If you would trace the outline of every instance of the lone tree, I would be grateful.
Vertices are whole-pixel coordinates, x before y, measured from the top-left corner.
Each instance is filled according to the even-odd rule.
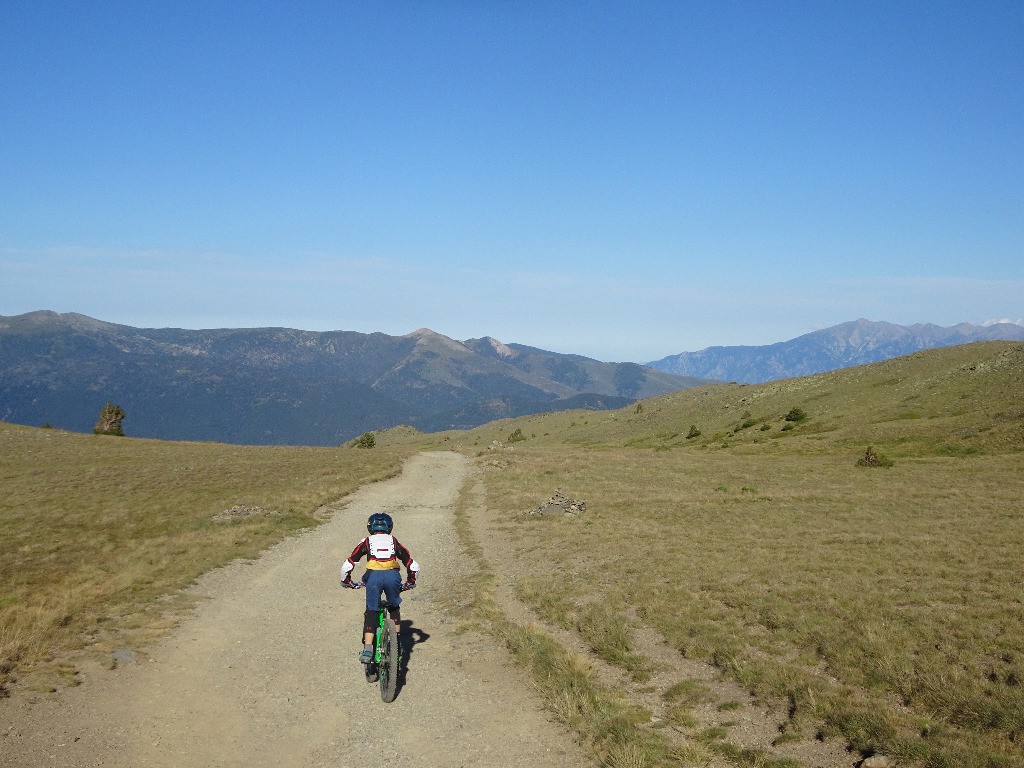
[[[94,428],[94,434],[124,436],[124,432],[121,425],[122,420],[125,418],[125,411],[119,406],[108,402],[101,410],[96,424]]]
[[[354,446],[358,448],[367,449],[374,448],[376,444],[375,435],[371,432],[366,432],[356,439]]]

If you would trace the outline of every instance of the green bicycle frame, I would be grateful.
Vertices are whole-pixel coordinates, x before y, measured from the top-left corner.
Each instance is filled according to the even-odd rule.
[[[379,665],[382,657],[382,639],[385,629],[385,622],[388,616],[386,606],[381,606],[378,611],[378,625],[375,632],[374,653],[374,663]]]

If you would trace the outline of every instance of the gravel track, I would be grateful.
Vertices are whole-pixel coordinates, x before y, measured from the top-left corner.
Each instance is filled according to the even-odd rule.
[[[81,686],[51,695],[21,694],[0,703],[0,766],[16,768],[107,766],[289,767],[372,768],[409,761],[425,768],[556,765],[569,768],[590,766],[569,734],[546,714],[523,674],[494,640],[471,633],[456,634],[457,620],[446,615],[438,598],[471,572],[453,530],[452,507],[473,464],[455,452],[421,453],[406,464],[402,476],[362,488],[325,524],[274,546],[257,560],[237,562],[204,576],[190,591],[203,598],[195,612],[137,662],[120,665],[116,671],[92,671]],[[364,595],[338,587],[338,567],[365,531],[365,519],[374,511],[387,511],[397,519],[395,533],[424,567],[418,589],[405,594],[403,632],[416,641],[408,651],[408,673],[395,703],[383,704],[377,686],[367,684],[358,660]]]

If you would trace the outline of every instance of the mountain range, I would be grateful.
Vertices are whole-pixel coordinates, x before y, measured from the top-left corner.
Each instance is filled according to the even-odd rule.
[[[575,408],[618,408],[642,398],[707,383],[631,363],[608,363],[485,338],[457,341],[424,328],[403,337],[342,331],[314,332],[280,328],[203,330],[143,329],[109,323],[81,315],[43,311],[0,318],[0,421],[89,432],[105,402],[113,402],[125,409],[124,431],[131,436],[250,444],[329,445],[342,443],[364,432],[407,423],[425,431],[476,426],[499,418]]]
[[[669,356],[646,364],[653,368],[678,375],[753,384],[779,379],[810,375],[847,367],[881,361],[926,349],[993,340],[1024,341],[1024,326],[1007,322],[981,326],[963,323],[948,327],[931,324],[899,325],[860,319],[806,334],[790,340],[763,346],[718,346]]]
[[[45,424],[73,431],[90,431],[103,404],[114,401],[126,411],[125,432],[131,436],[251,444],[338,445],[364,432],[405,424],[427,431],[478,426],[493,420],[559,410],[620,408],[636,400],[714,381],[753,383],[807,375],[884,360],[925,349],[986,340],[1024,340],[1024,326],[1006,322],[981,327],[965,323],[946,328],[930,324],[903,326],[860,319],[770,345],[717,347],[669,356],[645,365],[603,362],[576,355],[555,353],[519,344],[506,344],[489,337],[458,341],[424,328],[403,336],[343,331],[317,332],[280,328],[198,330],[134,328],[76,315],[41,311],[0,319],[0,420],[38,426]]]

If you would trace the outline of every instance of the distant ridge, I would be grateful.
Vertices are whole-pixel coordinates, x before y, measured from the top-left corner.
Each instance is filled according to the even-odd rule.
[[[630,363],[606,363],[579,356],[560,354],[488,338],[458,341],[425,328],[403,336],[343,331],[315,332],[281,328],[197,330],[136,328],[106,322],[78,314],[41,311],[0,319],[0,420],[34,426],[49,425],[74,431],[91,431],[100,407],[112,400],[128,412],[123,427],[129,436],[253,444],[336,445],[367,431],[407,424],[426,431],[477,426],[492,419],[573,408],[616,409],[635,400],[706,383]]]
[[[710,347],[696,352],[685,352],[648,363],[649,367],[678,375],[744,383],[760,383],[777,379],[810,375],[847,367],[882,361],[921,350],[989,340],[1024,341],[1024,326],[1006,322],[982,326],[962,323],[947,328],[932,324],[899,325],[860,319],[803,335],[791,340],[763,346]]]

